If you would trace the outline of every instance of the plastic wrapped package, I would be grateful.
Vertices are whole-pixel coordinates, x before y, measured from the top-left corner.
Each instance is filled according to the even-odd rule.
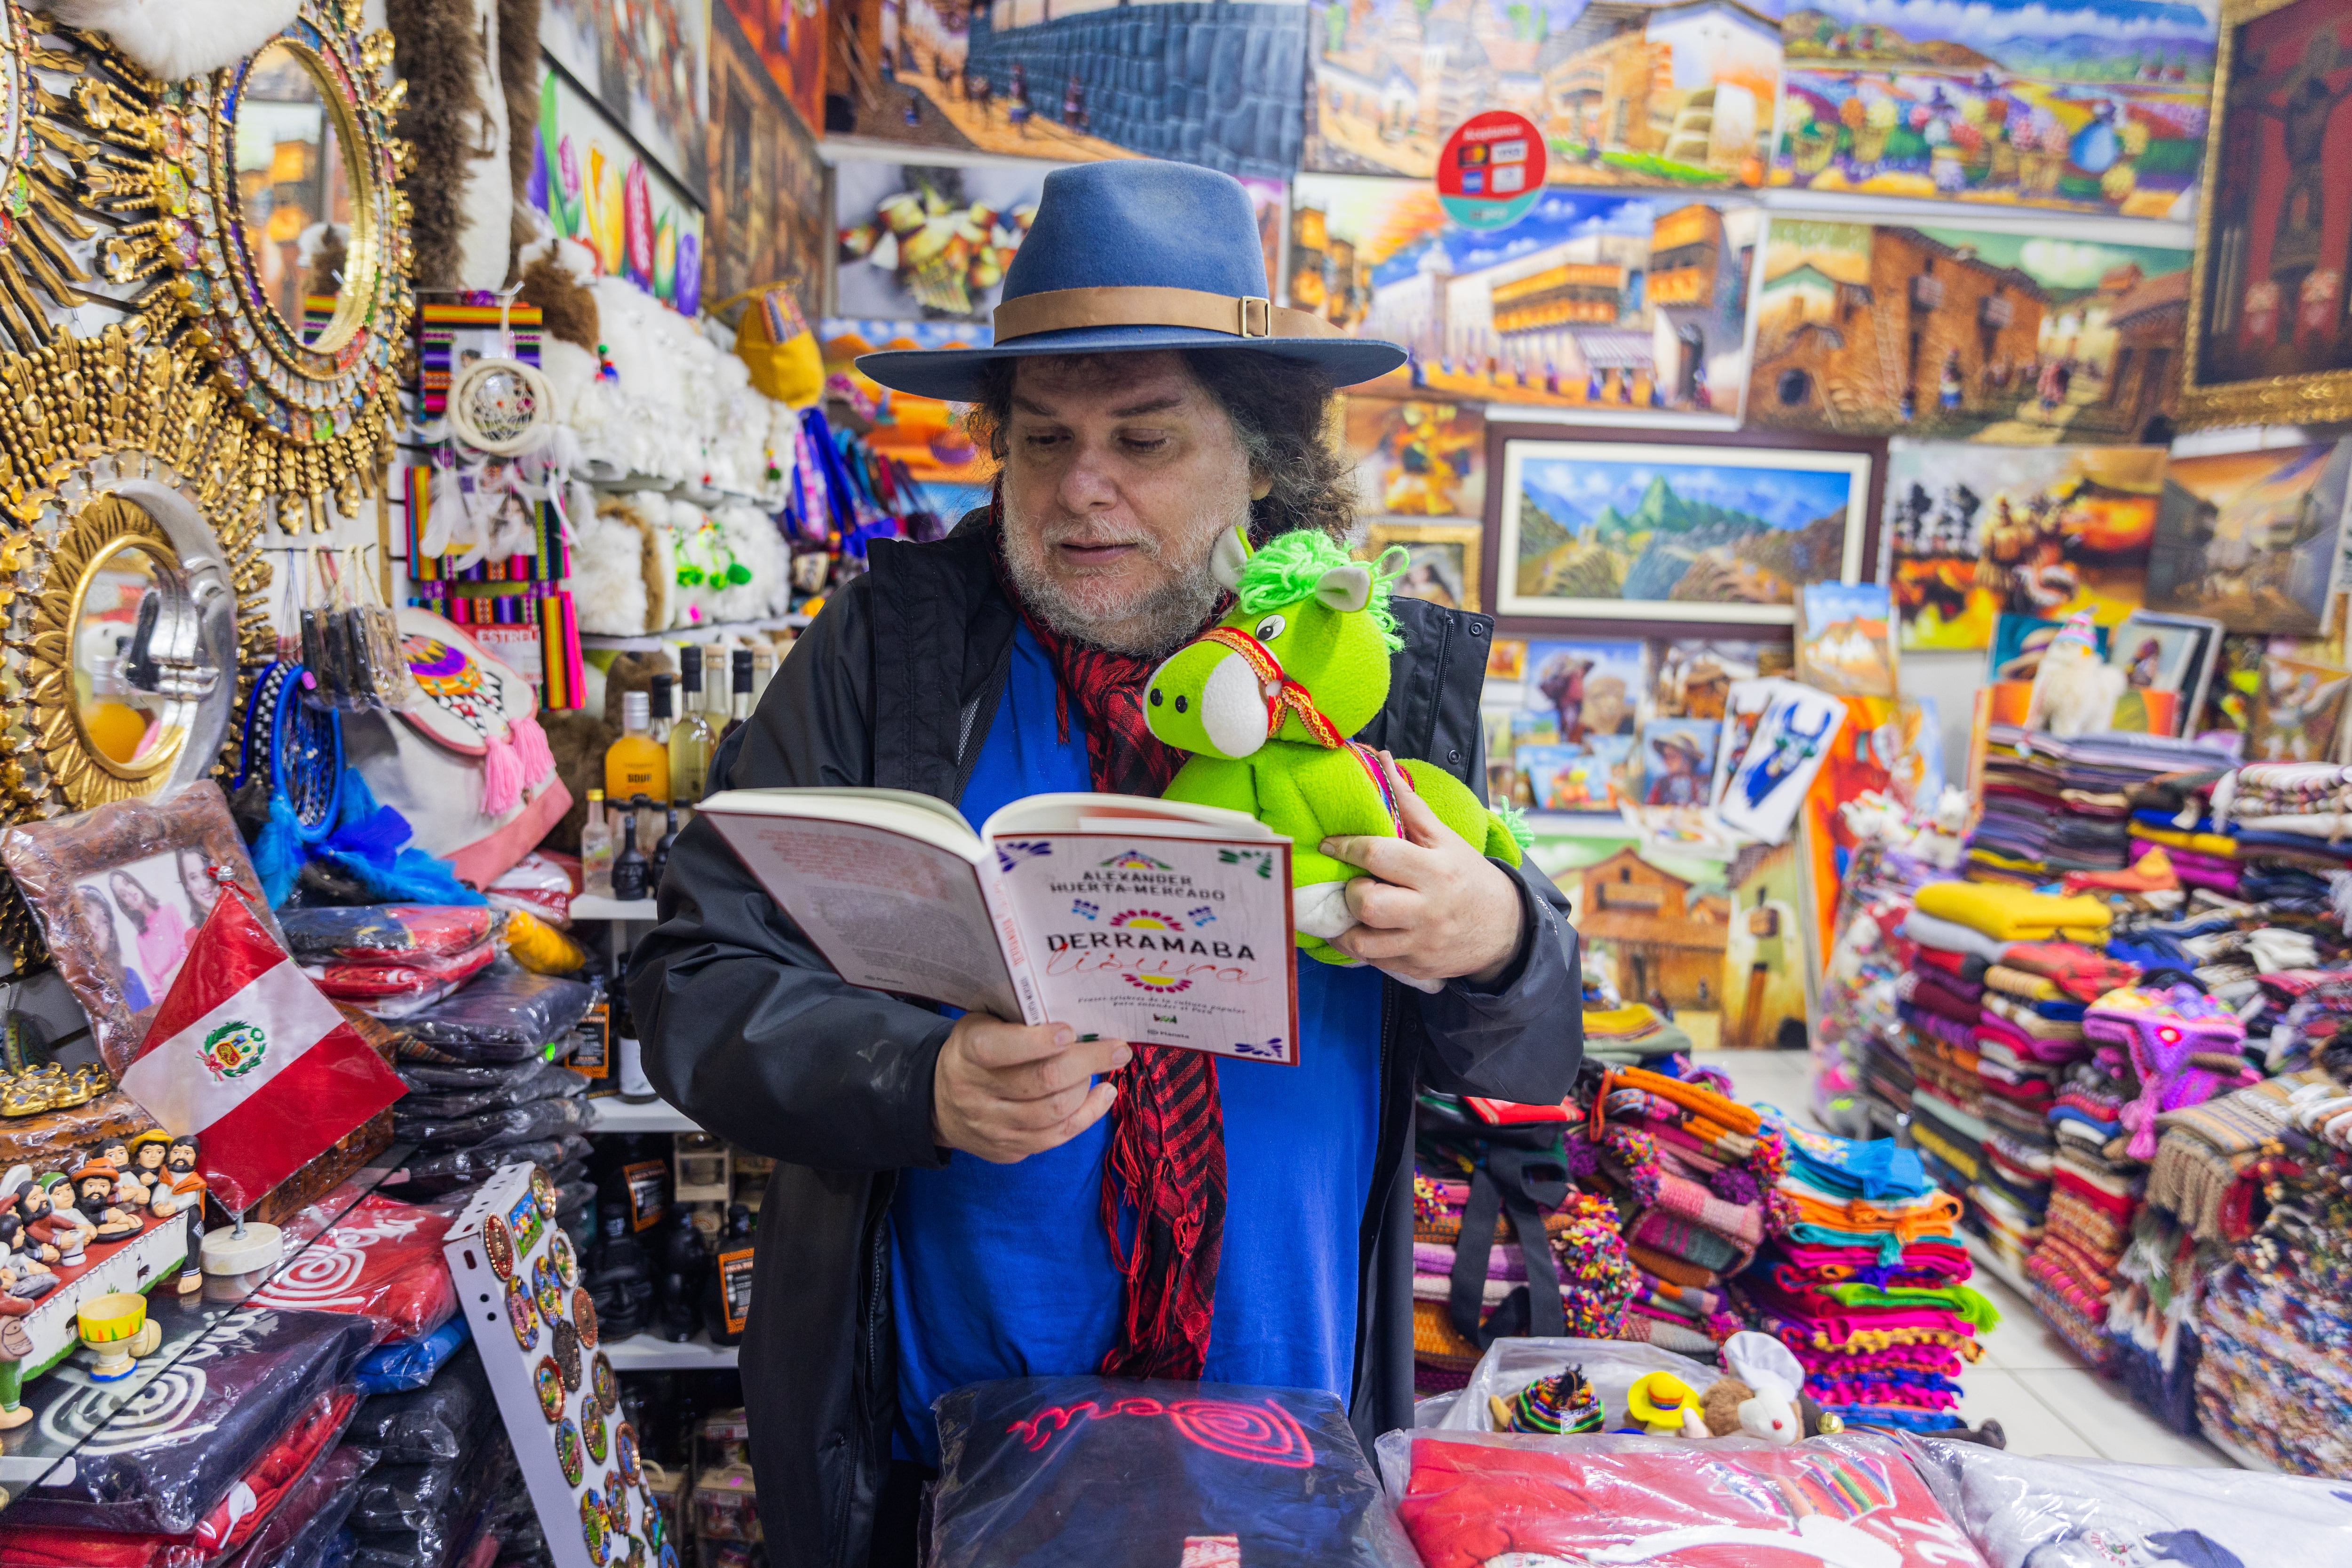
[[[1917,1468],[1944,1507],[1993,1568],[2112,1568],[2118,1563],[2309,1565],[2352,1563],[2352,1493],[2341,1482],[2257,1472],[2036,1458],[1949,1440],[1906,1439]]]
[[[192,1532],[182,1534],[95,1534],[89,1530],[20,1525],[0,1518],[0,1564],[7,1568],[197,1568],[243,1551],[327,1455],[361,1402],[359,1394],[343,1388],[321,1395],[260,1456]],[[102,1553],[94,1559],[86,1550],[95,1543]]]
[[[1633,1436],[1547,1436],[1423,1429],[1383,1435],[1378,1446],[1381,1466],[1402,1522],[1425,1568],[1484,1568],[1491,1563],[1625,1563],[1654,1568],[1984,1568],[1983,1561],[1893,1438],[1848,1434],[1781,1447],[1738,1436],[1701,1443]]]
[[[331,1451],[289,1494],[256,1533],[231,1568],[311,1568],[340,1531],[370,1464],[368,1454],[346,1444]]]
[[[1483,1355],[1460,1394],[1436,1424],[1444,1430],[1486,1432],[1496,1430],[1489,1399],[1498,1397],[1507,1401],[1534,1381],[1579,1366],[1601,1405],[1604,1420],[1613,1426],[1627,1419],[1626,1397],[1635,1381],[1653,1372],[1671,1373],[1702,1392],[1720,1373],[1690,1358],[1642,1342],[1568,1338],[1502,1338]]]
[[[352,1529],[362,1534],[423,1531],[446,1516],[453,1500],[464,1491],[470,1464],[462,1458],[417,1463],[380,1462],[367,1476],[348,1521]]]
[[[579,943],[530,910],[517,910],[508,912],[503,936],[509,952],[525,968],[541,974],[572,974],[587,965],[588,953]]]
[[[575,1097],[536,1100],[452,1120],[395,1114],[395,1136],[402,1142],[413,1143],[426,1156],[455,1148],[479,1149],[543,1142],[586,1130],[593,1121],[593,1112],[584,1098]]]
[[[365,1401],[345,1436],[347,1445],[366,1448],[383,1463],[425,1463],[458,1459],[472,1447],[496,1412],[479,1357],[469,1342],[453,1355],[427,1385],[412,1391],[380,1394]]]
[[[1064,1377],[993,1381],[956,1389],[935,1402],[944,1463],[933,1502],[930,1568],[1164,1568],[1180,1561],[1244,1563],[1254,1568],[1357,1565],[1360,1568],[1418,1568],[1338,1399],[1316,1391]]]
[[[32,1455],[57,1436],[84,1435],[105,1424],[103,1438],[80,1444],[69,1470],[60,1466],[9,1506],[7,1522],[78,1530],[183,1534],[195,1531],[238,1481],[324,1395],[344,1383],[375,1335],[369,1321],[343,1314],[247,1307],[205,1322],[194,1312],[157,1311],[165,1344],[124,1383],[102,1384],[52,1375],[28,1386],[26,1403],[37,1415]]]
[[[502,958],[451,996],[402,1020],[404,1060],[473,1065],[529,1060],[542,1056],[545,1045],[572,1032],[596,995],[594,986],[585,983],[533,974],[510,960]]]
[[[461,955],[488,941],[499,927],[501,914],[487,906],[380,904],[361,906],[289,909],[279,916],[289,951],[303,964],[340,961],[366,963],[421,961]]]
[[[445,1195],[478,1184],[507,1163],[530,1163],[550,1168],[572,1159],[585,1159],[593,1147],[585,1137],[574,1131],[559,1139],[512,1145],[460,1149],[412,1159],[405,1168],[409,1187],[436,1195]]]
[[[462,1315],[419,1338],[395,1341],[377,1347],[360,1362],[352,1376],[360,1391],[373,1396],[423,1389],[435,1381],[437,1372],[470,1342],[470,1329]]]
[[[452,995],[464,984],[488,967],[499,957],[499,943],[487,941],[459,953],[386,962],[337,961],[302,965],[303,972],[330,997],[363,1009],[375,1016],[394,1020],[405,1018]]]
[[[453,1216],[372,1194],[352,1205],[248,1300],[251,1305],[351,1312],[367,1317],[378,1326],[379,1339],[412,1339],[429,1334],[456,1316],[457,1301],[439,1247]]]
[[[578,887],[578,862],[576,857],[536,849],[489,883],[482,889],[492,908],[504,910],[523,910],[533,914],[558,930],[568,930],[571,924],[570,905]]]
[[[423,1521],[417,1527],[376,1531],[362,1527],[357,1510],[373,1492],[386,1509],[398,1512],[398,1486],[379,1490],[375,1484],[383,1471],[373,1472],[362,1484],[362,1499],[345,1526],[356,1536],[351,1568],[453,1568],[484,1540],[493,1502],[516,1468],[512,1449],[501,1432],[495,1442],[482,1447],[469,1463],[451,1468],[454,1485],[438,1498],[437,1508],[418,1507],[415,1515]]]

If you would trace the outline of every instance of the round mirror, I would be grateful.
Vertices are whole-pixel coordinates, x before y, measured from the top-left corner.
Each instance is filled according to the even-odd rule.
[[[70,636],[75,719],[92,761],[121,778],[143,779],[169,767],[185,743],[192,700],[209,691],[218,677],[202,646],[198,616],[176,557],[168,545],[151,536],[132,534],[111,540],[95,555],[78,586]]]
[[[234,140],[236,193],[255,278],[266,300],[299,343],[331,353],[351,337],[362,315],[367,289],[356,286],[354,258],[366,255],[369,247],[353,245],[359,163],[346,101],[331,89],[320,61],[306,47],[282,36],[253,56],[235,111]]]

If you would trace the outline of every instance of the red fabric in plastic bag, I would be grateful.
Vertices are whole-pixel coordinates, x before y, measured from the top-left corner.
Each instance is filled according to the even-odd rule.
[[[1981,1568],[1983,1560],[1943,1511],[1907,1461],[1890,1444],[1874,1452],[1812,1445],[1763,1451],[1728,1452],[1699,1447],[1619,1443],[1586,1448],[1574,1438],[1523,1447],[1484,1446],[1433,1433],[1414,1433],[1411,1479],[1399,1506],[1404,1526],[1428,1568],[1477,1568],[1512,1552],[1591,1563],[1639,1563],[1647,1568]]]
[[[250,1542],[339,1438],[361,1402],[358,1393],[346,1388],[320,1395],[268,1447],[191,1534],[163,1535],[0,1523],[0,1568],[198,1568],[239,1551]]]
[[[247,1305],[351,1313],[367,1316],[378,1325],[380,1340],[417,1338],[431,1333],[455,1316],[457,1300],[441,1246],[451,1219],[444,1213],[371,1194],[353,1205],[250,1300]]]
[[[334,999],[363,1004],[446,988],[472,977],[495,960],[498,951],[496,942],[485,941],[455,954],[419,957],[408,954],[394,962],[339,961],[322,964],[306,964],[305,971],[324,994]]]

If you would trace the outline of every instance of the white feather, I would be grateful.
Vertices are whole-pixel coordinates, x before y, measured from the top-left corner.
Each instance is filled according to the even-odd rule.
[[[46,9],[60,25],[106,33],[117,48],[151,75],[166,82],[220,69],[257,50],[295,21],[299,0],[52,0]]]

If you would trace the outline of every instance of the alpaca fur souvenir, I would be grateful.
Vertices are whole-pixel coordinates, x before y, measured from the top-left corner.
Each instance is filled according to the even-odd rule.
[[[51,0],[45,9],[61,26],[103,32],[124,56],[161,81],[173,81],[218,69],[255,52],[294,22],[299,0]]]
[[[788,605],[789,584],[789,559],[786,546],[772,518],[751,506],[739,502],[723,505],[711,513],[729,549],[750,574],[746,583],[727,585],[716,597],[714,609],[719,619],[726,621],[752,621],[781,614]]]
[[[1402,570],[1403,551],[1391,548],[1375,566],[1351,561],[1339,546],[1310,530],[1279,535],[1253,554],[1240,530],[1223,534],[1212,552],[1212,572],[1238,602],[1234,612],[1154,669],[1146,687],[1147,726],[1162,741],[1192,754],[1165,792],[1167,798],[1241,810],[1292,838],[1296,945],[1310,958],[1342,966],[1358,963],[1327,942],[1353,925],[1344,889],[1360,870],[1319,852],[1324,838],[1339,835],[1398,836],[1400,817],[1389,775],[1370,749],[1347,740],[1381,712],[1389,692],[1391,651],[1402,646],[1384,588]],[[1524,829],[1490,811],[1465,784],[1426,761],[1399,760],[1405,782],[1441,820],[1485,854],[1518,864]]]
[[[600,498],[592,510],[572,509],[572,516],[575,531],[571,587],[582,632],[609,636],[642,636],[649,630],[644,537],[616,497]]]
[[[572,807],[543,840],[543,847],[576,854],[587,810],[586,791],[603,787],[603,759],[605,752],[621,732],[620,729],[584,710],[547,710],[541,719],[559,775],[573,800]]]
[[[509,269],[514,203],[508,165],[507,100],[496,79],[496,55],[499,13],[495,0],[386,0],[386,19],[395,40],[394,69],[407,82],[407,97],[400,114],[400,133],[415,150],[413,165],[402,184],[410,202],[415,284],[421,290],[501,288]]]
[[[667,651],[657,650],[645,653],[624,653],[618,656],[606,672],[604,721],[616,735],[623,728],[622,699],[627,692],[649,691],[653,677],[657,674],[678,675],[678,667]]]
[[[551,341],[576,347],[590,356],[590,370],[593,374],[594,352],[599,340],[600,323],[594,296],[574,267],[576,258],[566,252],[587,258],[587,277],[593,277],[593,258],[584,248],[571,241],[553,241],[527,247],[521,263],[520,300],[541,310],[542,349]]]
[[[2078,612],[2066,622],[2042,657],[2032,689],[2025,730],[2045,729],[2063,739],[2110,729],[2116,703],[2125,691],[2126,674],[2100,658],[2093,619],[2089,612]]]
[[[505,109],[508,190],[512,216],[509,238],[509,252],[518,251],[536,237],[526,190],[534,163],[541,96],[540,31],[542,0],[499,0],[496,67]]]

